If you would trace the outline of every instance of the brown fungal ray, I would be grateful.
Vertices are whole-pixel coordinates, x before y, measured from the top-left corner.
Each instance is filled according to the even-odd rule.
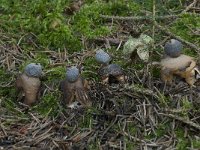
[[[31,105],[37,101],[39,97],[39,91],[41,86],[41,82],[39,78],[34,77],[30,77],[28,76],[24,73],[22,74],[21,74],[17,77],[16,82],[16,87],[18,92],[23,92],[24,96],[25,96],[24,101],[25,104],[30,106]]]
[[[88,94],[89,86],[87,80],[84,79],[80,77],[74,82],[70,82],[65,79],[66,80],[61,81],[60,85],[60,89],[63,95],[63,101],[64,105],[70,106],[68,105],[70,105],[76,100],[82,105],[87,107],[91,106],[91,102],[90,98]]]
[[[186,82],[191,86],[195,83],[196,79],[195,78],[195,71],[196,63],[193,57],[192,57],[185,55],[180,55],[180,56],[176,58],[166,57],[165,58],[161,60],[161,68],[162,66],[161,72],[161,76],[162,80],[168,83],[172,83],[173,77],[175,75],[177,75],[185,79]]]

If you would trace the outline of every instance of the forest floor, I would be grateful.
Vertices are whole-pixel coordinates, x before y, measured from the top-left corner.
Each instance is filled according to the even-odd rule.
[[[182,1],[172,0],[161,1],[147,0],[141,3],[139,0],[115,1],[98,0],[94,1],[89,0],[73,2],[66,0],[61,0],[50,2],[46,0],[42,1],[37,0],[33,2],[17,0],[13,1],[1,0],[0,5],[0,149],[34,149],[105,150],[115,149],[126,150],[140,149],[151,150],[163,149],[194,150],[200,149],[200,82],[196,82],[194,87],[190,87],[182,80],[176,79],[172,85],[165,85],[160,78],[160,67],[151,63],[155,61],[159,61],[163,54],[163,47],[166,41],[172,38],[180,40],[184,46],[183,53],[194,57],[198,60],[200,49],[200,3],[196,0],[186,0]],[[82,74],[90,83],[90,89],[89,94],[92,101],[92,107],[86,108],[69,109],[61,104],[61,93],[58,89],[60,81],[65,78],[66,67],[78,64],[84,66]],[[15,87],[15,81],[18,74],[23,71],[24,67],[31,62],[37,62],[43,66],[42,89],[40,100],[33,106],[28,108],[18,99]],[[97,72],[100,65],[94,60],[94,51],[100,48],[104,49],[113,56],[113,62],[121,66],[128,77],[127,84],[102,85]],[[135,56],[133,64],[128,64],[123,54],[123,46],[130,36],[137,38],[141,33],[146,34],[153,38],[154,43],[149,50],[150,57],[148,62],[144,62]]]

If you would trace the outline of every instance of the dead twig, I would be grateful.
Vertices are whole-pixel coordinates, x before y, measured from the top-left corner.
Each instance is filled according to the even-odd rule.
[[[118,118],[117,116],[116,116],[114,121],[111,123],[109,127],[105,129],[105,130],[101,136],[100,141],[102,140],[104,136],[115,123],[117,122]]]
[[[182,118],[184,117],[177,116],[173,114],[161,113],[157,113],[160,115],[166,116],[177,120],[182,122],[197,129],[200,130],[200,125],[195,123],[188,119]]]
[[[132,17],[127,17],[113,16],[99,15],[103,18],[108,19],[125,20],[143,20],[147,19],[151,21],[154,19],[152,18],[156,19],[161,18],[166,18],[164,19],[168,18],[168,19],[171,17],[167,16],[163,17],[165,16],[160,17],[162,16],[146,17],[147,16],[143,17],[145,16],[140,17],[142,16]],[[169,31],[168,29],[160,25],[159,25],[156,21],[154,25],[160,29],[162,31],[168,35],[184,43],[188,46],[194,49],[198,52],[200,52],[200,48],[197,46],[185,40],[178,36],[177,36]],[[179,15],[177,16],[179,16],[183,15],[181,14]]]
[[[110,19],[125,20],[139,20],[137,21],[144,20],[152,20],[153,19],[152,16],[133,16],[127,17],[113,16],[101,15],[99,16],[106,19]],[[167,15],[163,16],[155,16],[155,19],[163,20],[164,19],[170,19],[179,17],[182,15]]]
[[[191,43],[185,40],[178,36],[177,36],[169,31],[167,28],[162,26],[157,23],[155,23],[156,27],[158,27],[161,31],[174,38],[182,42],[191,48],[195,49],[196,51],[200,53],[200,48],[194,44]]]
[[[191,9],[192,7],[196,5],[197,1],[200,1],[198,0],[194,0],[191,4],[186,7],[187,8],[183,10],[182,13],[184,13]]]

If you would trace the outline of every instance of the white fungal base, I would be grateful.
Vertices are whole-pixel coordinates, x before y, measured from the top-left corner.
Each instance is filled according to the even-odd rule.
[[[81,104],[80,106],[80,103],[77,101],[76,101],[71,104],[67,106],[71,109],[76,109],[80,108]]]

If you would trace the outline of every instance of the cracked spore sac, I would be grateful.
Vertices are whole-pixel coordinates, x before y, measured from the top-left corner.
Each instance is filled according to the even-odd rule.
[[[42,66],[39,64],[33,63],[28,64],[25,68],[25,72],[28,76],[33,77],[40,77],[42,74]]]
[[[123,74],[123,72],[120,66],[116,64],[110,64],[110,65],[103,67],[99,70],[99,74],[100,76],[104,76],[107,75],[107,76],[111,75],[115,76]]]
[[[70,82],[74,82],[78,79],[79,75],[79,69],[75,67],[70,67],[72,68],[68,68],[66,74],[66,79]]]
[[[166,43],[164,47],[165,54],[166,54],[171,57],[174,58],[179,57],[181,54],[181,52],[183,48],[183,46],[181,42],[177,40],[173,39],[172,39]]]
[[[111,56],[110,58],[109,54],[104,51],[100,49],[100,50],[97,51],[95,57],[96,61],[99,63],[104,64],[108,64],[111,60]]]

